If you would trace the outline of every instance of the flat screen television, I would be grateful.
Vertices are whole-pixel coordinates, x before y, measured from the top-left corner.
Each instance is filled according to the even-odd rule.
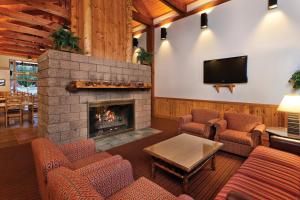
[[[246,83],[248,82],[247,73],[247,63],[248,57],[246,56],[241,56],[239,57],[235,57],[220,59],[204,61],[204,83],[210,84],[225,83],[223,84],[236,83]]]

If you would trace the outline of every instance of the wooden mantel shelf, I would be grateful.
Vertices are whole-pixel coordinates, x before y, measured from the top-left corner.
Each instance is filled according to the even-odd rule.
[[[69,83],[69,84],[66,88],[68,91],[73,92],[77,92],[78,90],[85,89],[92,89],[107,90],[111,89],[111,90],[115,89],[126,90],[142,90],[151,89],[151,84],[147,83],[131,83],[115,84],[107,82],[100,82],[82,81],[73,81]]]
[[[213,87],[217,90],[218,94],[220,92],[220,88],[222,87],[226,87],[231,91],[229,92],[233,93],[233,90],[235,86],[234,84],[215,84]]]

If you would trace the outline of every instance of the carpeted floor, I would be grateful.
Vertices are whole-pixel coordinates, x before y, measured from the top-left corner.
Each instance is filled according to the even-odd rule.
[[[13,147],[0,149],[0,199],[11,200],[34,200],[39,198],[31,148],[29,144],[26,144]],[[197,200],[201,200],[212,199],[238,168],[244,160],[243,158],[222,152],[217,155],[216,171],[211,171],[209,167],[202,170],[191,179],[190,194],[193,197]],[[171,137],[175,135],[177,124],[175,121],[160,119],[153,119],[152,127],[163,131],[163,133],[148,137],[110,150],[108,151],[113,154],[119,154],[130,161],[133,164],[135,179],[141,176],[150,177],[150,157],[142,151],[143,148],[150,145]],[[168,174],[158,171],[156,177],[155,182],[174,194],[177,195],[181,193],[180,180]]]

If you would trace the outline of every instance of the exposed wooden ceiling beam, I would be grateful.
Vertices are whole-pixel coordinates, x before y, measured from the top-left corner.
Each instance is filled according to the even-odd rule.
[[[177,12],[178,14],[183,15],[187,12],[187,10],[186,5],[182,2],[178,0],[159,0],[163,3],[169,7],[173,10]]]
[[[0,48],[0,54],[3,55],[11,56],[24,57],[28,58],[29,56],[33,58],[38,58],[36,57],[40,56],[34,53],[28,53],[16,51],[10,50],[1,50]]]
[[[0,43],[1,45],[5,44],[20,45],[18,46],[28,47],[36,49],[40,50],[39,49],[39,45],[43,46],[40,44],[39,44],[31,42],[25,41],[9,38],[4,37],[0,36]]]
[[[143,14],[147,17],[152,19],[153,17],[146,6],[145,5],[142,1],[138,0],[139,1],[133,1],[133,5],[134,7],[138,12]]]
[[[1,45],[0,48],[0,50],[9,50],[19,52],[23,52],[27,54],[31,54],[30,53],[32,54],[39,55],[43,53],[43,52],[32,48],[26,47],[22,47],[17,45],[5,44],[6,45]]]
[[[134,20],[144,24],[147,25],[152,26],[153,24],[153,20],[150,18],[149,18],[142,14],[135,11],[132,11],[133,18]]]
[[[44,31],[28,27],[8,22],[0,22],[0,26],[1,28],[16,32],[21,33],[23,33],[31,35],[39,36],[45,38],[49,38],[50,34],[49,32]]]
[[[26,23],[34,25],[38,25],[46,27],[48,29],[53,30],[57,30],[60,26],[60,25],[49,20],[42,18],[38,16],[35,16],[28,14],[20,12],[16,12],[12,10],[5,8],[1,8],[0,6],[0,14],[14,19],[15,20]]]
[[[8,31],[0,31],[0,36],[5,37],[10,39],[14,39],[19,40],[31,42],[44,45],[47,46],[52,46],[52,42],[48,39],[41,38],[39,37],[31,36],[19,33]]]
[[[69,10],[68,10],[53,3],[47,1],[47,2],[40,0],[34,0],[36,1],[30,0],[14,0],[18,3],[21,3],[32,7],[36,9],[41,10],[48,13],[61,17],[68,21],[70,20],[70,14]]]

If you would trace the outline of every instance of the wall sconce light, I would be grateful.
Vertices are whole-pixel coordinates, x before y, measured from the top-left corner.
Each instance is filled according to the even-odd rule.
[[[167,29],[165,28],[161,28],[161,40],[166,40],[167,38]]]
[[[133,38],[133,47],[138,47],[139,42],[137,38]]]
[[[278,0],[269,0],[268,7],[269,11],[270,10],[274,9],[278,7]]]
[[[204,29],[208,27],[208,17],[207,13],[203,13],[202,15],[201,13],[201,29]]]

